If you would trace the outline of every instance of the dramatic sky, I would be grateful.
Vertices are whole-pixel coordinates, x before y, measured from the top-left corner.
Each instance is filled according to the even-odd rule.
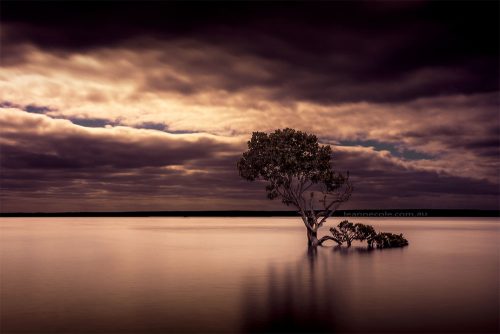
[[[426,208],[498,209],[499,205],[500,169],[499,66],[499,2],[358,2],[276,3],[52,2],[1,2],[0,135],[0,211],[61,211],[281,209],[283,205],[266,199],[262,184],[240,181],[235,165],[253,131],[272,131],[278,128],[290,127],[316,134],[322,143],[332,145],[336,169],[350,171],[355,189],[351,200],[342,209]]]

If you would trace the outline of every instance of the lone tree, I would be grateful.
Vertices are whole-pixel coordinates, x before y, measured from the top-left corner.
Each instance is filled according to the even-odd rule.
[[[311,134],[288,128],[268,134],[261,132],[254,132],[251,139],[248,143],[248,150],[243,155],[237,164],[240,176],[249,181],[262,180],[266,181],[266,187],[267,197],[272,200],[278,198],[286,205],[295,207],[301,216],[307,231],[308,246],[316,247],[327,240],[333,240],[337,242],[332,236],[317,237],[318,230],[342,203],[349,199],[353,190],[348,173],[344,174],[334,171],[331,160],[332,152],[330,145],[320,145],[316,136]]]

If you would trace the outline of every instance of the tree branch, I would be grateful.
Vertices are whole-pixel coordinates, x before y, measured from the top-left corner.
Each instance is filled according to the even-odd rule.
[[[325,209],[320,212],[320,215],[323,214],[323,219],[319,222],[318,227],[321,227],[324,223],[336,210],[340,204],[346,201],[350,198],[352,191],[352,184],[348,181],[350,180],[346,180],[345,183],[345,188],[343,192],[341,193],[337,193],[336,198],[331,201],[327,206],[326,203],[326,198],[328,194],[325,194],[324,201]],[[333,206],[336,205],[335,207]]]
[[[321,227],[327,219],[331,217],[331,215],[335,212],[338,207],[343,201],[339,200],[335,200],[331,202],[326,209],[322,211],[323,215],[323,217],[321,221],[319,222],[318,226]],[[333,204],[337,204],[337,205],[332,211],[331,208]]]
[[[327,236],[329,235],[325,236],[324,236],[318,240],[318,245],[322,245],[325,241],[329,240],[333,240],[334,241],[339,245],[340,245],[343,243],[341,242],[335,238],[331,236]]]

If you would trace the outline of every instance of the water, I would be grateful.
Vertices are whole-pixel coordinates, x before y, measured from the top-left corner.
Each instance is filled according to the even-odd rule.
[[[0,332],[73,333],[162,332],[346,332],[497,332],[499,328],[499,227],[496,219],[473,218],[461,219],[358,219],[354,221],[375,225],[377,230],[404,233],[411,246],[401,249],[365,251],[357,244],[347,251],[329,247],[319,248],[316,254],[307,252],[305,230],[299,219],[289,218],[2,218],[0,222]]]

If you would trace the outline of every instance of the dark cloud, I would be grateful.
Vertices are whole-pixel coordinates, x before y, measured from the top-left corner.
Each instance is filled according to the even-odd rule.
[[[40,115],[33,115],[19,111],[4,111],[0,121],[3,130],[0,137],[0,186],[2,198],[2,211],[19,211],[18,203],[30,204],[30,210],[67,210],[79,204],[75,201],[80,200],[80,210],[88,205],[94,210],[130,210],[131,206],[154,210],[163,209],[165,205],[171,209],[176,209],[179,204],[185,209],[193,209],[191,201],[213,205],[213,200],[227,199],[249,201],[257,194],[249,188],[242,192],[238,187],[244,183],[234,171],[236,160],[236,150],[240,150],[239,146],[221,141],[206,135],[173,135],[157,131],[121,127],[115,128],[90,129],[78,126],[64,120],[59,120]],[[171,204],[164,204],[167,199],[172,199]]]
[[[1,135],[3,140],[0,149],[2,153],[1,168],[14,169],[28,168],[34,169],[96,168],[106,166],[118,168],[125,168],[156,167],[183,164],[190,160],[207,158],[214,154],[235,149],[229,145],[218,142],[208,137],[201,136],[193,140],[188,138],[176,137],[157,132],[150,133],[146,130],[135,130],[124,127],[118,127],[107,129],[101,129],[97,132],[78,127],[64,120],[55,120],[46,116],[34,117],[17,112],[10,115],[18,118],[14,123],[11,118],[0,119],[3,130]]]
[[[469,177],[454,176],[444,172],[420,170],[397,163],[388,157],[364,150],[351,151],[341,150],[335,150],[336,164],[340,170],[350,170],[355,188],[352,202],[357,202],[359,206],[383,208],[403,207],[408,208],[461,208],[465,207],[488,208],[498,208],[498,197],[500,193],[499,184],[488,180]]]
[[[9,58],[10,51],[18,53],[15,46],[26,41],[55,52],[78,51],[121,45],[136,49],[147,49],[157,47],[151,40],[167,41],[192,40],[200,50],[205,45],[218,48],[241,59],[242,65],[247,61],[269,73],[265,76],[257,76],[236,70],[233,64],[208,53],[205,57],[190,59],[173,59],[167,51],[164,62],[176,62],[187,74],[195,74],[197,81],[188,82],[166,75],[148,78],[147,87],[151,89],[174,91],[189,95],[207,87],[226,90],[231,92],[254,87],[266,87],[274,99],[302,99],[326,103],[345,101],[402,101],[425,96],[496,91],[498,87],[498,2],[409,2],[404,5],[393,2],[237,3],[178,3],[150,2],[142,3],[84,2],[57,3],[49,2],[2,2],[3,21],[6,27],[3,39],[5,46],[4,57]],[[146,36],[150,42],[139,42]]]
[[[401,133],[400,136],[408,139],[412,141],[413,145],[425,145],[432,141],[438,142],[446,148],[447,152],[442,153],[461,152],[467,152],[477,157],[477,163],[485,162],[482,158],[490,161],[491,164],[497,166],[500,160],[500,119],[491,113],[489,118],[486,122],[482,122],[478,119],[476,124],[433,124],[421,129],[417,132],[411,131]],[[479,128],[475,131],[469,131],[475,126]],[[476,112],[475,115],[481,116],[481,113]],[[494,167],[495,171],[499,167]]]

